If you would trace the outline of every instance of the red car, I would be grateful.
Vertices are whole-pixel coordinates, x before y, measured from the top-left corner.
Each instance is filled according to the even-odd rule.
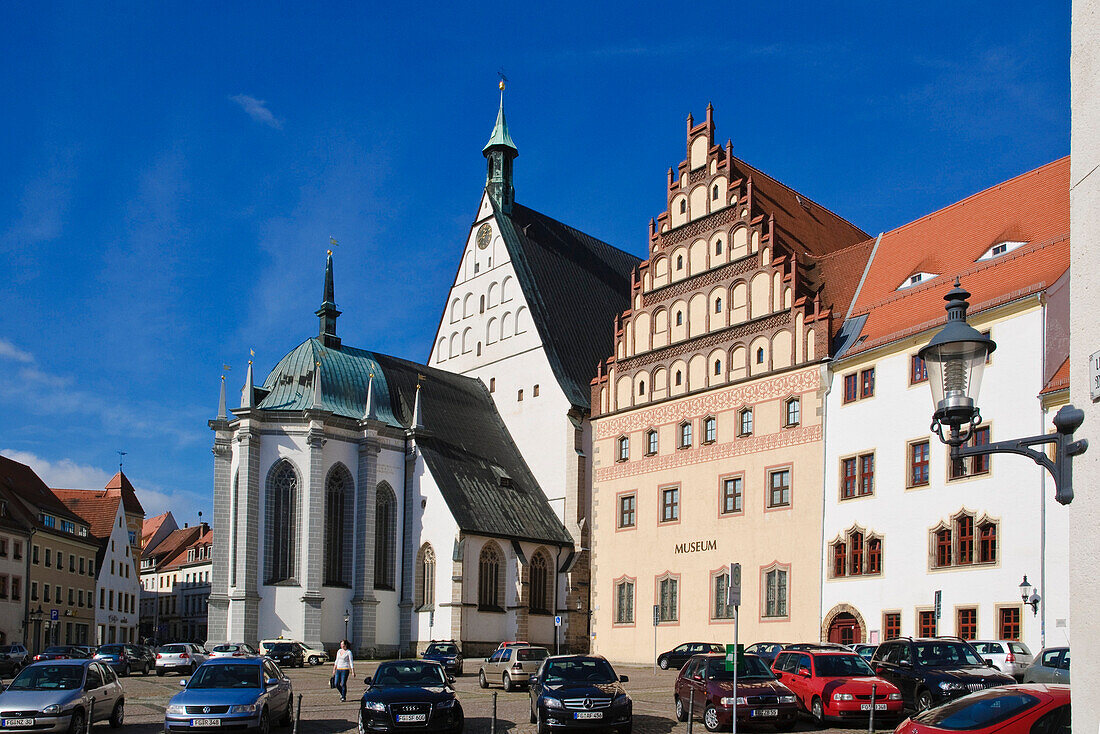
[[[704,654],[691,657],[679,672],[675,685],[674,696],[675,713],[678,721],[687,721],[689,716],[701,716],[707,731],[712,732],[731,728],[733,707],[736,700],[738,725],[764,723],[773,725],[781,731],[792,730],[797,724],[798,708],[796,696],[776,679],[774,674],[758,656],[745,654],[743,667],[738,668],[735,692],[732,671],[727,669],[726,656],[722,654]]]
[[[778,655],[772,668],[778,679],[796,695],[802,708],[809,712],[819,726],[830,720],[869,719],[873,704],[876,720],[888,719],[894,721],[902,717],[903,703],[901,692],[895,685],[876,675],[864,659],[856,653],[833,648],[785,650]]]
[[[968,732],[980,734],[1014,734],[1018,732],[1070,732],[1070,686],[1057,684],[1018,684],[987,689],[958,698],[933,709],[922,712],[905,721],[895,730],[895,734],[934,734],[942,732]]]

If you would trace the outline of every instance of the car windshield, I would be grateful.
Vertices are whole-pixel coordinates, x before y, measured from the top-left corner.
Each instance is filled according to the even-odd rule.
[[[853,654],[854,655],[823,655],[815,656],[814,661],[816,668],[816,674],[821,677],[842,677],[873,676],[874,673],[861,656]]]
[[[444,685],[446,681],[442,667],[437,663],[414,661],[384,662],[378,668],[373,678],[372,685],[378,687],[432,687]]]
[[[940,641],[914,643],[916,661],[923,665],[939,666],[944,665],[961,665],[984,666],[985,662],[979,657],[970,646],[964,643],[956,643]]]
[[[609,683],[614,682],[618,679],[607,660],[597,659],[563,659],[551,661],[546,667],[545,682],[549,685],[559,685],[569,683]]]
[[[47,648],[42,652],[49,654],[67,654],[73,649],[67,646],[52,646]]]
[[[188,689],[223,689],[246,688],[261,688],[261,669],[260,665],[242,664],[207,664],[199,667],[188,683]]]
[[[84,665],[44,665],[40,664],[25,668],[12,682],[6,690],[74,690],[79,688],[83,685],[84,675]]]
[[[295,652],[299,649],[296,645],[289,643],[276,643],[270,647],[271,652]]]
[[[97,649],[97,654],[102,655],[118,655],[125,651],[123,645],[104,645]]]
[[[546,659],[549,655],[548,651],[544,648],[522,648],[517,651],[517,661],[540,661]]]
[[[914,721],[951,731],[982,729],[1002,722],[1038,704],[1040,699],[1022,692],[991,689],[961,698],[915,716]]]
[[[181,644],[169,644],[161,647],[158,651],[159,653],[170,654],[179,654],[187,652],[186,646]]]
[[[425,654],[446,655],[457,655],[459,651],[456,645],[452,643],[433,643],[426,649]]]
[[[749,679],[756,679],[771,680],[775,677],[773,673],[759,657],[747,654],[743,659],[744,665],[738,665],[737,676],[738,680]],[[708,658],[706,673],[708,680],[725,681],[732,681],[734,674],[731,663],[728,668],[725,658]]]

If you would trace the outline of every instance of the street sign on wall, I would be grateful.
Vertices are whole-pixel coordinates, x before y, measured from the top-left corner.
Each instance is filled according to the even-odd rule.
[[[729,580],[727,605],[735,607],[741,606],[741,565],[738,563],[730,563],[729,568]]]
[[[934,604],[935,608],[935,617],[937,621],[941,618],[942,604],[942,590],[935,590],[935,600]]]

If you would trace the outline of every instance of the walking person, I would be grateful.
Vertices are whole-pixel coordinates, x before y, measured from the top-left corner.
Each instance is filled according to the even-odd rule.
[[[335,687],[340,694],[340,701],[346,701],[347,682],[349,675],[354,678],[354,663],[349,641],[345,639],[340,642],[340,649],[336,652],[333,671]]]

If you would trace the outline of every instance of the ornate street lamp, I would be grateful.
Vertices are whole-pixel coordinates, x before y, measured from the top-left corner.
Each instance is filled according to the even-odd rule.
[[[1023,603],[1031,605],[1033,612],[1033,616],[1037,616],[1039,605],[1042,600],[1036,589],[1034,591],[1028,580],[1026,575],[1023,576],[1023,582],[1019,585],[1020,593]]]
[[[344,617],[345,631],[344,640],[348,639],[348,626],[350,618],[350,611],[346,608]]]
[[[956,278],[953,289],[946,294],[947,323],[918,354],[927,366],[929,381],[935,408],[931,428],[949,448],[952,462],[960,462],[966,458],[999,453],[1014,453],[1028,457],[1050,472],[1055,482],[1057,502],[1068,505],[1073,499],[1071,457],[1084,453],[1088,446],[1087,439],[1073,440],[1073,433],[1083,422],[1084,412],[1070,405],[1063,406],[1054,417],[1055,433],[972,446],[964,446],[982,420],[976,403],[986,359],[996,348],[996,343],[970,326],[966,321],[969,294]],[[1031,446],[1055,443],[1054,458],[1050,458],[1044,451]]]

